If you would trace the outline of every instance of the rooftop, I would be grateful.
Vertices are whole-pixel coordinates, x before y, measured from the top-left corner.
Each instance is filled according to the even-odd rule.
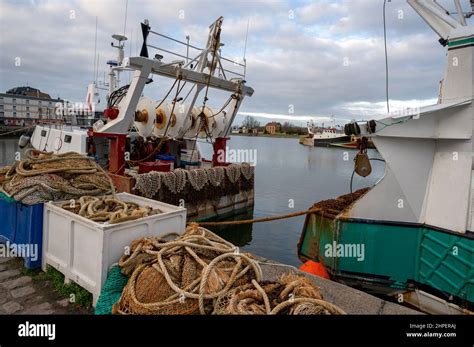
[[[10,89],[6,91],[6,94],[11,94],[21,96],[27,96],[40,98],[51,99],[51,97],[49,94],[41,92],[40,90],[32,87],[26,86],[22,86],[24,87],[17,87]]]

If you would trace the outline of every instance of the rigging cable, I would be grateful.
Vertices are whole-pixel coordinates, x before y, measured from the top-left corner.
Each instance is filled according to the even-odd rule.
[[[208,125],[207,120],[205,120],[206,117],[204,113],[205,108],[208,98],[208,93],[210,85],[211,78],[213,73],[212,67],[214,66],[214,62],[216,57],[218,42],[220,38],[220,34],[221,30],[219,27],[213,38],[214,38],[214,46],[211,64],[209,68],[209,72],[207,81],[206,86],[206,90],[204,98],[201,112],[199,116],[200,120],[199,126],[194,140],[193,147],[191,154],[191,160],[193,156],[195,151],[195,150],[198,137],[201,130],[201,124],[205,125],[204,126],[204,130],[206,134],[206,142],[209,137],[207,126]],[[212,136],[211,138],[211,144],[212,142]]]
[[[163,98],[161,102],[155,107],[155,110],[159,108],[167,98],[180,78],[179,77],[177,78],[176,79],[167,93]]]
[[[353,192],[353,180],[355,172],[355,169],[354,169],[351,176],[350,185],[350,192],[352,201],[354,201],[354,200],[352,196]],[[384,159],[376,158],[370,158],[367,160],[372,161],[372,160],[376,161],[380,161],[385,163],[385,161]]]

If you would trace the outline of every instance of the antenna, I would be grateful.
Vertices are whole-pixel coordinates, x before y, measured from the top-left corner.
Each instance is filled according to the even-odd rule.
[[[123,36],[126,36],[126,28],[127,18],[128,4],[128,0],[126,0],[125,12],[124,25]]]
[[[132,56],[132,50],[133,34],[133,28],[131,29],[130,38],[130,43],[129,52],[129,56]],[[131,71],[129,71],[128,74],[129,80],[129,84],[131,81]]]
[[[243,59],[245,62],[246,58],[246,54],[247,44],[249,29],[249,25],[250,19],[248,19],[246,33],[245,43],[244,48],[244,52]]]
[[[95,76],[95,81],[97,84],[98,77],[99,61],[100,55],[98,52],[97,57],[97,64]]]
[[[94,75],[93,82],[96,83],[97,59],[97,41],[98,23],[98,18],[96,15],[96,20],[95,37],[94,54]]]
[[[244,49],[243,64],[244,62],[244,79],[246,75],[246,56],[247,42],[248,38],[249,26],[250,19],[248,19],[247,26],[245,42]]]
[[[383,7],[383,22],[384,42],[385,64],[385,85],[386,101],[387,113],[390,113],[389,94],[389,66],[388,62],[387,41],[387,36],[386,15],[386,6],[387,0],[384,0]]]

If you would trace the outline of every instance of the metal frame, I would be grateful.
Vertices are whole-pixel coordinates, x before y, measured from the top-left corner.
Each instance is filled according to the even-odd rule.
[[[189,117],[201,91],[206,87],[231,92],[234,96],[228,107],[231,112],[229,123],[225,130],[225,137],[228,133],[234,119],[245,96],[252,96],[254,91],[251,87],[245,85],[245,80],[241,78],[231,79],[226,79],[225,72],[238,73],[223,69],[221,60],[233,61],[220,56],[220,34],[223,18],[221,17],[211,24],[206,47],[195,58],[189,61],[189,58],[178,54],[146,43],[146,36],[144,45],[164,51],[184,58],[189,62],[182,61],[167,63],[141,56],[125,58],[122,65],[115,69],[119,70],[130,69],[135,70],[128,92],[120,104],[120,111],[118,117],[105,125],[97,132],[104,133],[128,133],[134,119],[136,108],[150,74],[155,74],[160,76],[182,80],[194,84],[196,88],[186,116]],[[148,29],[148,33],[152,33],[194,49],[200,49],[196,47]],[[223,78],[214,76],[217,70],[222,71]],[[198,63],[190,69],[192,62]],[[209,62],[208,56],[212,56]],[[240,64],[245,68],[245,64]]]

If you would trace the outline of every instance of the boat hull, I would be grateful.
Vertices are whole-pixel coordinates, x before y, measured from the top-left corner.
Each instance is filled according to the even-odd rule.
[[[305,136],[301,136],[299,140],[299,143],[303,145],[313,147],[313,146],[320,147],[328,147],[333,146],[339,144],[344,144],[350,142],[351,139],[350,136],[342,136],[326,138],[317,138]]]
[[[351,140],[350,136],[337,136],[339,137],[329,138],[313,138],[313,142],[314,146],[319,147],[327,147],[331,146],[331,144],[347,142]]]
[[[222,187],[217,188],[213,188],[208,185],[198,192],[193,190],[191,186],[187,183],[183,192],[176,194],[171,193],[164,185],[151,199],[168,203],[174,205],[186,207],[188,222],[195,221],[203,221],[228,218],[243,214],[247,214],[253,211],[254,203],[254,181],[253,177],[247,180],[242,174],[240,178],[234,185],[226,179],[223,183]],[[140,191],[134,188],[136,184],[136,179],[130,176],[124,175],[109,174],[118,192],[125,192],[141,196],[144,196]]]
[[[436,229],[425,225],[393,223],[374,221],[336,218],[315,214],[307,216],[298,247],[299,258],[303,261],[311,260],[322,261],[333,278],[347,284],[380,294],[394,294],[421,289],[470,310],[474,309],[474,233],[459,234]],[[336,245],[349,246],[353,249],[359,245],[364,247],[364,258],[346,255],[342,256],[328,252],[328,245]]]

